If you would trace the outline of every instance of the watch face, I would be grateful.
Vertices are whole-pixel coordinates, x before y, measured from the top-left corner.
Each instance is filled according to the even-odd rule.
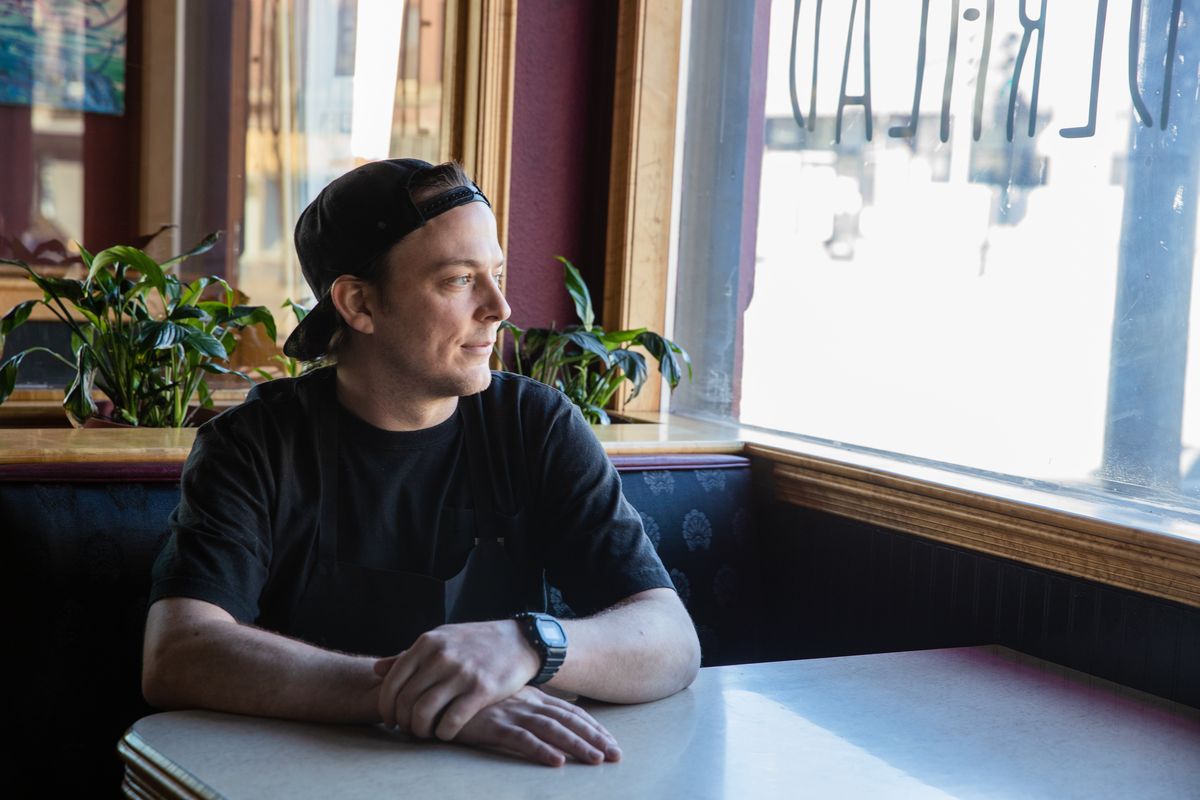
[[[551,647],[560,647],[566,645],[566,639],[565,634],[560,625],[555,620],[542,619],[537,620],[537,627],[540,634],[544,641]]]

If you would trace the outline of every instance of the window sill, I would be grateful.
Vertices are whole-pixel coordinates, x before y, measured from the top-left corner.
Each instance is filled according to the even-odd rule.
[[[602,439],[609,436],[609,451],[633,452],[638,446],[661,446],[670,440],[685,448],[716,448],[708,452],[739,452],[768,466],[773,493],[778,500],[933,540],[1200,608],[1200,515],[1150,507],[1036,485],[1031,481],[959,471],[936,465],[746,427],[671,416],[665,424],[632,426],[646,431],[599,433]]]

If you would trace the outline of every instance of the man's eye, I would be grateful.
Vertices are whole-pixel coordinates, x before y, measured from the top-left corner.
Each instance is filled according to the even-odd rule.
[[[465,274],[451,279],[451,284],[459,286],[466,286],[470,284],[473,277]]]

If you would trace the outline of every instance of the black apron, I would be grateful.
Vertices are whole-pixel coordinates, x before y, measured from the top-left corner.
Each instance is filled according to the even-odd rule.
[[[456,512],[461,524],[473,527],[475,543],[461,571],[446,581],[421,573],[376,568],[337,560],[338,515],[338,452],[336,380],[328,381],[330,395],[317,404],[320,490],[316,562],[290,616],[288,634],[328,649],[385,657],[407,649],[419,635],[442,624],[502,619],[522,610],[545,611],[547,598],[542,569],[531,566],[537,560],[513,557],[516,552],[527,556],[530,537],[524,512],[516,507],[501,465],[493,455],[503,456],[487,437],[480,394],[460,398],[456,413],[461,414],[473,509]],[[497,490],[503,492],[504,509],[497,506]]]

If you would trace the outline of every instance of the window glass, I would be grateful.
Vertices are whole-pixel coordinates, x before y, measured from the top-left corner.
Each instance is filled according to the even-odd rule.
[[[1200,29],[1175,0],[1050,3],[1040,0],[918,0],[899,2],[775,0],[692,4],[686,78],[675,336],[697,359],[697,381],[675,393],[673,411],[737,419],[744,423],[1050,485],[1097,488],[1193,511],[1200,505],[1200,324],[1195,273],[1199,103]]]
[[[364,162],[403,155],[440,161],[445,0],[310,0],[296,3],[279,0],[257,4],[251,22],[245,161],[245,205],[236,282],[255,302],[278,308],[286,297],[309,304],[313,301],[295,259],[291,233],[301,211],[330,180]],[[287,311],[277,313],[283,332],[289,332],[295,321]]]

